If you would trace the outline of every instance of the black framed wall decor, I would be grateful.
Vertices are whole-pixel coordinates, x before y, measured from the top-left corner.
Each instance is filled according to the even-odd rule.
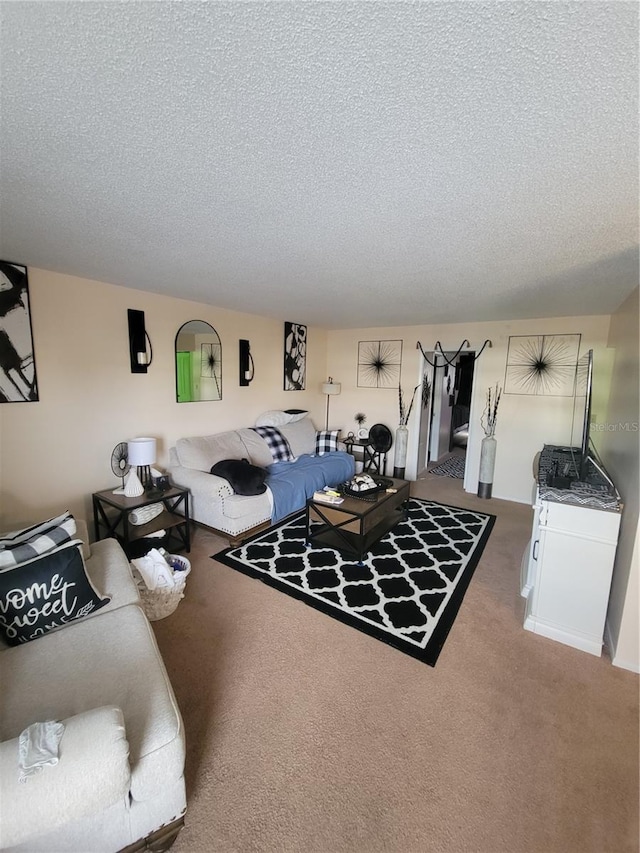
[[[359,341],[358,348],[357,387],[369,388],[398,388],[400,381],[400,375],[402,359],[402,340],[380,340],[376,341]]]
[[[581,334],[509,336],[504,387],[505,394],[512,394],[542,396],[573,396],[581,337]]]
[[[285,321],[284,326],[284,390],[305,390],[306,384],[307,327],[304,325]]]
[[[0,260],[0,403],[21,402],[33,402],[39,400],[29,300],[28,277],[26,266]]]

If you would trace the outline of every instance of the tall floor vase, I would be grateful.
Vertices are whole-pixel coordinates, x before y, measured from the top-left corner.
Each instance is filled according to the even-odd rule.
[[[479,476],[477,496],[481,498],[491,498],[492,494],[492,490],[497,442],[494,436],[487,436],[482,440],[481,445]]]
[[[401,425],[396,428],[395,437],[394,464],[394,477],[403,479],[405,475],[408,439],[408,427]]]

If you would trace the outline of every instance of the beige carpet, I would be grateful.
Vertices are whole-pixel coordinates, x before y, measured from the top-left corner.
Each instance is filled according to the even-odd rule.
[[[459,480],[428,475],[413,485],[414,495],[495,513],[497,522],[436,667],[431,668],[263,584],[208,558],[227,544],[209,532],[197,529],[185,599],[172,616],[153,624],[185,721],[187,740],[187,824],[172,849],[177,853],[308,851],[312,853],[525,853],[625,853],[638,850],[638,676],[612,667],[610,663],[522,630],[524,603],[518,592],[520,561],[531,527],[531,510],[526,506],[466,495]]]

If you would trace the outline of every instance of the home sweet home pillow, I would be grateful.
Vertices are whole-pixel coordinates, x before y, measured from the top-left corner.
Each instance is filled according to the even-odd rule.
[[[102,597],[93,586],[87,575],[81,550],[82,540],[73,540],[51,552],[9,569],[0,571],[0,631],[8,645],[16,645],[36,639],[55,629],[88,615],[103,607],[110,601],[110,597]]]

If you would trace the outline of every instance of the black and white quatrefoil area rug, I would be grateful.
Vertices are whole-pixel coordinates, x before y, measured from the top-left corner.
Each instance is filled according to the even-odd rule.
[[[375,545],[360,564],[323,545],[307,546],[304,512],[237,546],[215,554],[212,558],[294,597],[317,609],[434,667],[454,620],[494,524],[495,516],[411,497],[407,504],[406,519],[402,520]]]

